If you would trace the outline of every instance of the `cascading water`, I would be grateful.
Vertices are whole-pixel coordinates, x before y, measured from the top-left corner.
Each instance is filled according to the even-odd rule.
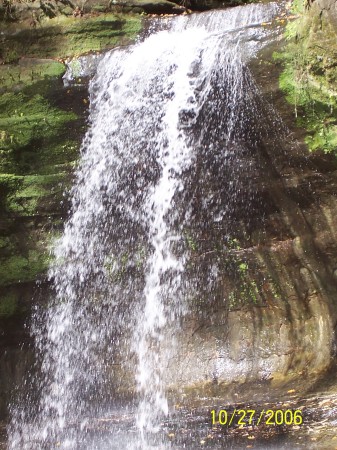
[[[272,18],[278,12],[275,4],[257,5],[178,18],[137,45],[108,53],[101,61],[90,87],[91,101],[90,126],[82,146],[82,154],[75,185],[71,191],[72,201],[71,215],[54,250],[55,260],[49,272],[54,288],[53,299],[47,309],[37,311],[33,330],[40,362],[37,374],[32,378],[36,391],[14,408],[10,430],[10,449],[75,449],[168,448],[170,444],[157,432],[169,409],[165,392],[168,385],[166,370],[171,356],[175,354],[174,337],[180,319],[188,308],[187,298],[200,289],[211,289],[212,280],[219,269],[215,260],[203,280],[198,273],[188,276],[189,244],[188,230],[193,229],[200,234],[210,222],[221,222],[225,230],[240,204],[240,178],[246,184],[257,157],[254,153],[259,141],[261,110],[258,106],[258,92],[244,62],[266,42],[268,34],[259,24]],[[136,430],[122,444],[115,431],[97,428],[94,434],[91,425],[98,417],[103,418],[117,409],[121,415],[123,400],[134,385]],[[251,166],[243,167],[241,158],[248,152],[252,153]]]

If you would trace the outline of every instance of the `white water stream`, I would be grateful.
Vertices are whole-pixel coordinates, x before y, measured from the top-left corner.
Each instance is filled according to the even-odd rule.
[[[200,151],[212,158],[212,151],[221,144],[221,153],[214,152],[214,160],[220,171],[223,164],[233,164],[230,148],[240,147],[240,140],[248,119],[247,108],[254,107],[253,98],[257,91],[244,63],[267,42],[268,32],[260,23],[270,21],[278,12],[276,4],[256,5],[177,18],[134,46],[105,54],[90,85],[91,104],[90,125],[82,146],[82,155],[73,189],[71,213],[64,230],[54,249],[55,260],[48,274],[54,286],[53,298],[48,308],[37,311],[33,332],[41,365],[34,380],[34,393],[13,408],[13,417],[10,429],[10,449],[76,449],[80,450],[169,448],[169,444],[157,433],[162,420],[169,413],[164,374],[168,359],[175,353],[174,335],[188,306],[184,298],[190,286],[184,276],[188,254],[184,239],[185,228],[195,219],[191,202],[179,202],[191,188],[187,174],[193,173]],[[95,432],[96,439],[91,439],[90,423],[97,417],[103,417],[120,405],[120,397],[133,383],[135,392],[135,433],[121,444],[114,431]],[[218,203],[215,221],[226,220],[230,202]],[[214,199],[204,198],[205,210]],[[241,170],[238,166],[228,169],[234,173]],[[231,186],[235,197],[235,179]],[[168,346],[167,335],[173,338]],[[39,399],[36,406],[35,393]]]

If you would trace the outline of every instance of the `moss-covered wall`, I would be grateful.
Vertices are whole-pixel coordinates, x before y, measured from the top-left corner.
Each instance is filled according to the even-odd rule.
[[[86,84],[82,82],[72,87],[64,87],[62,80],[66,67],[63,61],[72,56],[113,47],[128,42],[135,37],[141,28],[141,17],[106,14],[85,17],[59,17],[43,21],[36,29],[25,22],[3,23],[0,74],[0,273],[0,321],[11,315],[24,313],[29,305],[33,287],[32,281],[43,278],[49,263],[49,248],[55,235],[60,231],[67,208],[67,199],[64,194],[70,182],[82,138],[84,134],[88,97]]]
[[[45,278],[50,258],[50,246],[62,229],[69,205],[66,193],[71,183],[82,139],[85,132],[89,101],[88,97],[87,80],[79,79],[71,86],[64,86],[62,77],[66,69],[65,59],[69,62],[71,57],[126,44],[135,38],[142,27],[142,16],[101,14],[73,17],[57,16],[51,20],[42,14],[39,18],[30,11],[21,21],[7,20],[1,23],[0,50],[0,338],[1,359],[0,364],[0,417],[6,416],[13,383],[19,383],[33,358],[25,325],[37,294],[42,302],[46,300]],[[37,11],[42,12],[39,5]]]
[[[304,0],[295,0],[292,5],[293,19],[287,26],[286,34],[287,44],[282,52],[275,54],[275,59],[283,61],[284,65],[284,70],[280,78],[280,87],[286,94],[288,101],[293,105],[295,119],[298,126],[305,128],[307,132],[305,141],[310,150],[321,150],[327,152],[337,153],[337,28],[333,13],[334,0],[328,1],[316,1],[312,3]]]
[[[79,147],[79,137],[83,130],[83,120],[69,108],[58,108],[49,97],[53,89],[62,90],[60,76],[65,70],[64,65],[54,61],[40,62],[30,61],[25,64],[18,64],[14,66],[0,65],[0,73],[3,80],[3,92],[0,99],[0,150],[1,154],[0,169],[0,211],[1,215],[0,234],[0,316],[13,314],[19,310],[22,303],[22,291],[14,286],[35,280],[45,272],[48,262],[48,242],[50,233],[56,224],[55,220],[62,212],[61,201],[63,192]],[[69,133],[68,128],[77,132]]]
[[[52,19],[45,19],[40,21],[37,26],[32,27],[30,21],[7,23],[5,32],[2,38],[2,44],[0,52],[0,58],[5,63],[15,62],[22,58],[53,58],[63,60],[67,57],[80,55],[87,52],[100,51],[130,42],[130,39],[135,37],[141,28],[141,17],[134,15],[117,15],[110,13],[104,14],[89,15],[85,17],[73,17],[59,16]]]

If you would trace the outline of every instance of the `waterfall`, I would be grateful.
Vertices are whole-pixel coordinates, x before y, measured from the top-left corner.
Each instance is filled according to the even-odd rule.
[[[261,114],[258,90],[245,63],[270,39],[270,33],[260,24],[272,19],[278,12],[278,5],[271,3],[192,15],[159,22],[147,38],[130,47],[111,51],[104,56],[90,85],[90,124],[82,145],[80,160],[71,194],[71,211],[62,236],[55,244],[54,261],[48,273],[53,287],[48,307],[36,310],[32,332],[35,338],[39,364],[30,380],[33,393],[12,408],[9,449],[128,449],[170,448],[158,431],[169,410],[166,394],[167,380],[166,369],[176,348],[175,333],[189,307],[187,299],[201,288],[211,290],[212,281],[219,269],[215,260],[202,279],[197,272],[190,275],[191,229],[200,234],[209,223],[221,222],[226,230],[239,208],[244,209],[240,194],[240,182],[249,185],[249,175],[257,162],[256,150],[260,138]],[[123,444],[114,429],[92,428],[111,413],[131,415],[135,428]],[[252,153],[251,166],[243,167],[242,158],[248,152]]]

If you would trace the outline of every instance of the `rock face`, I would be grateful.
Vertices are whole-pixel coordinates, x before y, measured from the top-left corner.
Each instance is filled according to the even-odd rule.
[[[337,25],[337,4],[336,0],[316,0],[311,6],[312,10],[312,14],[319,14],[323,19],[329,21],[336,29]]]
[[[239,238],[227,256],[235,261],[239,273],[235,274],[241,287],[236,287],[236,301],[226,310],[225,300],[231,297],[233,286],[233,275],[223,274],[218,283],[219,289],[216,302],[206,294],[203,305],[182,326],[178,347],[181,351],[180,356],[167,369],[168,383],[192,396],[196,393],[222,397],[234,401],[248,394],[248,398],[278,395],[278,387],[285,383],[295,382],[296,389],[303,392],[335,362],[336,352],[337,296],[337,274],[336,267],[337,245],[337,203],[336,198],[337,168],[334,121],[336,110],[334,100],[330,100],[329,112],[323,108],[324,113],[331,121],[330,140],[325,139],[311,154],[303,141],[310,143],[317,130],[305,129],[305,116],[308,112],[307,105],[316,108],[312,103],[294,104],[291,108],[282,95],[278,83],[284,67],[289,67],[289,58],[282,64],[271,55],[276,51],[287,52],[290,45],[305,47],[309,59],[316,55],[317,47],[313,43],[323,38],[324,31],[313,28],[308,36],[312,46],[306,47],[306,40],[267,49],[261,57],[261,62],[251,67],[264,97],[272,103],[289,129],[289,134],[274,147],[267,146],[260,161],[263,173],[259,172],[254,183],[264,219],[257,228],[252,225],[249,241]],[[299,21],[298,26],[300,31],[304,20],[306,25],[326,14],[323,29],[332,30],[335,2],[330,2],[331,11],[317,2]],[[337,39],[325,34],[329,47],[324,47],[325,56],[322,61],[330,60],[331,64],[325,66],[321,80],[333,86],[330,76],[335,67],[333,62]],[[316,126],[321,127],[319,116],[315,115]],[[250,382],[254,384],[254,389],[249,391]],[[308,70],[297,65],[297,70]]]
[[[0,8],[0,18],[4,18],[11,21],[24,20],[30,21],[31,25],[35,27],[42,18],[54,18],[58,16],[75,16],[79,17],[85,14],[105,13],[112,12],[118,13],[122,12],[140,14],[180,14],[186,10],[201,11],[217,8],[222,8],[250,2],[251,1],[231,0],[176,0],[172,1],[168,0],[37,0],[39,1],[17,2],[13,2],[4,3]]]
[[[0,368],[0,417],[6,414],[11,388],[23,375],[31,358],[30,341],[24,324],[31,316],[32,298],[37,298],[36,291],[41,288],[41,302],[47,301],[47,290],[44,281],[49,262],[49,247],[61,230],[68,206],[67,198],[64,194],[70,185],[75,162],[78,157],[80,144],[85,131],[88,103],[87,83],[77,75],[77,82],[71,87],[65,87],[61,79],[67,67],[64,63],[57,61],[75,54],[98,50],[129,42],[134,38],[141,27],[140,18],[121,16],[117,17],[113,14],[88,18],[84,21],[76,18],[68,18],[61,22],[54,18],[40,25],[37,31],[26,23],[14,23],[6,25],[2,34],[0,56],[3,62],[0,66],[0,149],[1,153],[0,170],[0,342],[1,349]],[[27,344],[23,351],[22,342]]]
[[[336,162],[332,157],[309,158],[304,148],[289,148],[286,153],[280,144],[268,163],[269,168],[256,187],[262,199],[268,197],[269,212],[265,212],[264,225],[257,229],[253,228],[249,245],[244,239],[231,250],[222,251],[213,246],[212,237],[208,241],[209,255],[197,248],[206,243],[196,240],[194,257],[202,267],[211,267],[213,258],[218,257],[234,265],[223,271],[212,285],[205,285],[200,298],[191,300],[190,311],[176,332],[165,339],[169,344],[176,343],[173,355],[165,368],[165,382],[173,398],[183,393],[188,401],[195,402],[200,398],[215,397],[228,401],[246,401],[276,398],[291,386],[298,393],[305,393],[333,363],[336,350],[335,330],[337,322],[337,287],[336,266],[337,244],[337,202],[335,194],[337,186]],[[111,369],[111,385],[124,394],[134,384],[133,361],[129,365]],[[238,221],[237,230],[242,231],[241,225]],[[123,382],[116,386],[116,379]]]
[[[186,8],[173,2],[165,0],[158,0],[154,1],[150,0],[127,0],[129,1],[112,0],[109,5],[112,10],[119,10],[127,12],[139,13],[154,14],[180,14],[186,11]]]
[[[295,123],[305,112],[303,105],[289,105],[279,88],[279,77],[284,67],[279,58],[275,61],[271,54],[287,49],[284,43],[268,48],[251,67],[264,98],[274,104],[276,111],[270,111],[270,116],[276,123],[278,110],[289,129],[282,132],[273,145],[267,142],[260,149],[260,158],[251,175],[252,184],[248,187],[241,183],[242,198],[249,198],[248,188],[255,193],[249,204],[250,222],[245,221],[245,211],[239,211],[234,228],[228,231],[233,236],[224,244],[224,231],[218,231],[210,222],[201,233],[191,223],[189,239],[195,263],[192,270],[200,276],[199,295],[191,300],[188,314],[176,335],[166,337],[169,343],[176,341],[175,355],[169,360],[165,369],[166,383],[173,396],[177,392],[186,394],[192,401],[199,397],[219,397],[228,401],[277,396],[285,386],[295,387],[297,392],[306,392],[335,362],[336,353],[337,297],[337,273],[336,268],[337,246],[337,161],[334,153],[324,153],[323,149],[310,153],[304,142],[309,132]],[[212,261],[221,259],[224,269],[213,284],[205,282],[202,273],[212,268]],[[126,392],[133,383],[132,363],[123,374],[123,385],[118,387]],[[121,378],[119,369],[112,369],[111,383]],[[251,161],[247,155],[242,167],[248,166]],[[199,183],[206,185],[202,174]],[[237,198],[238,210],[243,202]],[[335,114],[334,108],[330,108],[330,114]],[[224,184],[227,174],[222,173]]]
[[[229,293],[226,288],[231,282],[225,277],[219,282],[223,288],[223,303],[220,297],[212,310],[208,309],[206,296],[204,314],[191,316],[182,329],[178,346],[182,352],[176,366],[172,361],[167,369],[168,381],[176,380],[176,386],[199,387],[200,392],[208,386],[212,395],[221,396],[232,382],[250,382],[265,379],[265,393],[272,396],[275,388],[279,382],[297,378],[302,380],[297,389],[306,390],[311,384],[302,377],[306,375],[319,374],[330,366],[335,355],[336,300],[337,290],[335,260],[337,251],[336,220],[337,204],[335,196],[337,177],[335,162],[331,163],[331,172],[323,172],[303,156],[296,161],[305,167],[301,175],[290,174],[281,182],[271,174],[264,186],[271,198],[275,210],[266,217],[266,229],[270,231],[254,246],[240,249],[240,261],[245,261],[248,267],[245,277],[257,280],[257,286],[254,293],[248,293],[246,304],[228,311],[225,306]],[[235,393],[241,393],[237,384]]]
[[[177,365],[175,373],[181,374],[177,385],[186,386],[193,380],[195,389],[209,389],[210,395],[222,395],[231,391],[228,386],[235,380],[247,383],[262,380],[262,390],[270,396],[280,382],[298,378],[296,389],[306,390],[312,381],[307,375],[320,376],[336,359],[337,293],[336,259],[337,253],[337,203],[336,199],[337,167],[335,155],[337,148],[335,76],[336,26],[336,1],[317,1],[290,27],[294,37],[290,43],[280,48],[269,48],[262,57],[263,62],[252,67],[265,98],[272,102],[291,131],[287,140],[265,153],[264,174],[255,186],[261,198],[268,199],[268,211],[262,226],[252,231],[250,246],[237,247],[238,263],[247,265],[241,284],[249,284],[253,278],[257,282],[248,292],[245,303],[226,311],[221,301],[215,304],[213,314],[206,308],[202,319],[196,315],[190,317],[182,331],[179,343],[188,357],[188,364]],[[279,76],[284,90],[284,69],[292,68],[292,90],[286,89],[287,99],[294,105],[290,109],[278,87]],[[275,50],[286,55],[281,65],[270,56]],[[308,144],[315,152],[310,154],[303,144],[291,144],[293,137]],[[225,288],[231,283],[226,277],[219,282],[225,292],[222,298],[229,298]],[[245,389],[236,385],[232,391],[234,401]],[[313,122],[308,122],[309,108],[315,112]],[[303,81],[299,75],[305,72],[310,75]],[[262,395],[256,387],[252,395]],[[297,103],[292,95],[297,88]],[[171,371],[167,381],[175,378]],[[329,89],[329,101],[325,95]]]
[[[239,395],[240,382],[246,386],[258,381],[266,394],[271,394],[279,383],[307,379],[300,386],[304,390],[310,387],[312,380],[331,365],[336,352],[335,331],[337,320],[337,201],[335,196],[337,185],[337,165],[334,155],[318,152],[310,155],[305,145],[293,145],[293,138],[289,136],[289,145],[266,146],[261,155],[260,166],[253,180],[256,202],[248,229],[244,228],[241,216],[237,217],[237,231],[224,250],[215,244],[222,233],[211,229],[200,239],[189,236],[195,259],[201,268],[208,267],[215,255],[231,268],[219,274],[214,287],[202,286],[200,297],[191,299],[190,310],[176,336],[178,352],[176,357],[167,363],[166,384],[173,391],[183,391],[187,394],[221,396],[230,392],[229,385],[234,384],[232,394]],[[22,102],[14,113],[16,125],[33,121],[30,111],[20,109],[30,95],[40,89],[43,98],[35,99],[36,115],[48,111],[47,120],[58,120],[60,141],[54,143],[55,135],[46,133],[56,127],[34,128],[34,136],[27,130],[22,141],[14,136],[4,116],[0,123],[0,141],[7,149],[14,145],[17,157],[15,161],[8,160],[0,179],[3,196],[1,223],[1,320],[2,346],[7,352],[0,361],[1,391],[0,412],[5,416],[11,381],[21,379],[26,363],[16,366],[17,361],[31,360],[30,351],[19,352],[19,342],[28,338],[22,335],[23,323],[28,314],[35,286],[33,282],[48,265],[46,258],[47,232],[61,229],[67,206],[60,207],[59,203],[79,148],[87,100],[84,86],[66,92],[60,80],[65,66],[54,61],[38,61],[34,67],[21,58],[25,53],[36,57],[41,50],[41,40],[59,39],[63,32],[52,27],[49,34],[37,29],[35,45],[27,47],[17,46],[17,33],[13,32],[8,39],[15,46],[6,46],[2,57],[6,62],[18,61],[26,68],[1,66],[7,70],[7,94]],[[261,66],[251,67],[258,80],[268,79],[265,84],[259,82],[266,98],[272,101],[298,139],[310,141],[304,127],[308,122],[300,122],[301,129],[294,127],[294,121],[305,114],[308,103],[297,104],[293,108],[286,103],[277,86],[281,63],[268,60]],[[314,77],[322,70],[329,90],[333,90],[334,63],[329,64],[335,43],[323,49],[322,58],[317,60],[316,46],[310,47],[306,54],[318,61],[318,66],[310,62]],[[333,138],[323,140],[315,136],[324,131],[334,132],[334,111],[328,114],[329,122],[321,123],[321,115],[309,137],[323,150],[333,147]],[[310,13],[315,24],[320,17],[334,25],[336,18],[336,3],[316,0]],[[146,12],[164,12],[171,2],[159,1],[153,11],[154,3],[116,3],[115,6],[139,7]],[[105,17],[106,27],[123,34],[123,22]],[[62,55],[53,47],[47,47],[44,57],[68,56],[78,52],[69,50]],[[129,392],[134,374],[130,370],[123,374],[124,386],[118,387]],[[62,14],[72,14],[76,3],[58,4]],[[311,30],[310,38],[321,40],[322,33],[319,26]],[[288,83],[288,99],[294,99],[295,88]],[[57,97],[67,98],[66,94],[77,99],[58,104]],[[102,31],[102,19],[96,19],[91,26]],[[80,132],[70,136],[63,131],[70,127]],[[44,10],[53,10],[54,2],[44,3]],[[213,245],[208,256],[204,250],[205,242]],[[112,385],[119,369],[113,368],[111,372]],[[84,7],[91,11],[97,3],[85,3]],[[288,59],[283,63],[292,70]],[[37,150],[39,158],[31,160]],[[34,238],[25,242],[25,235]],[[57,90],[49,90],[52,83]],[[99,7],[105,9],[107,5],[102,3]],[[87,49],[93,49],[92,40]],[[58,44],[70,41],[61,39]],[[77,29],[69,34],[76,35]]]

